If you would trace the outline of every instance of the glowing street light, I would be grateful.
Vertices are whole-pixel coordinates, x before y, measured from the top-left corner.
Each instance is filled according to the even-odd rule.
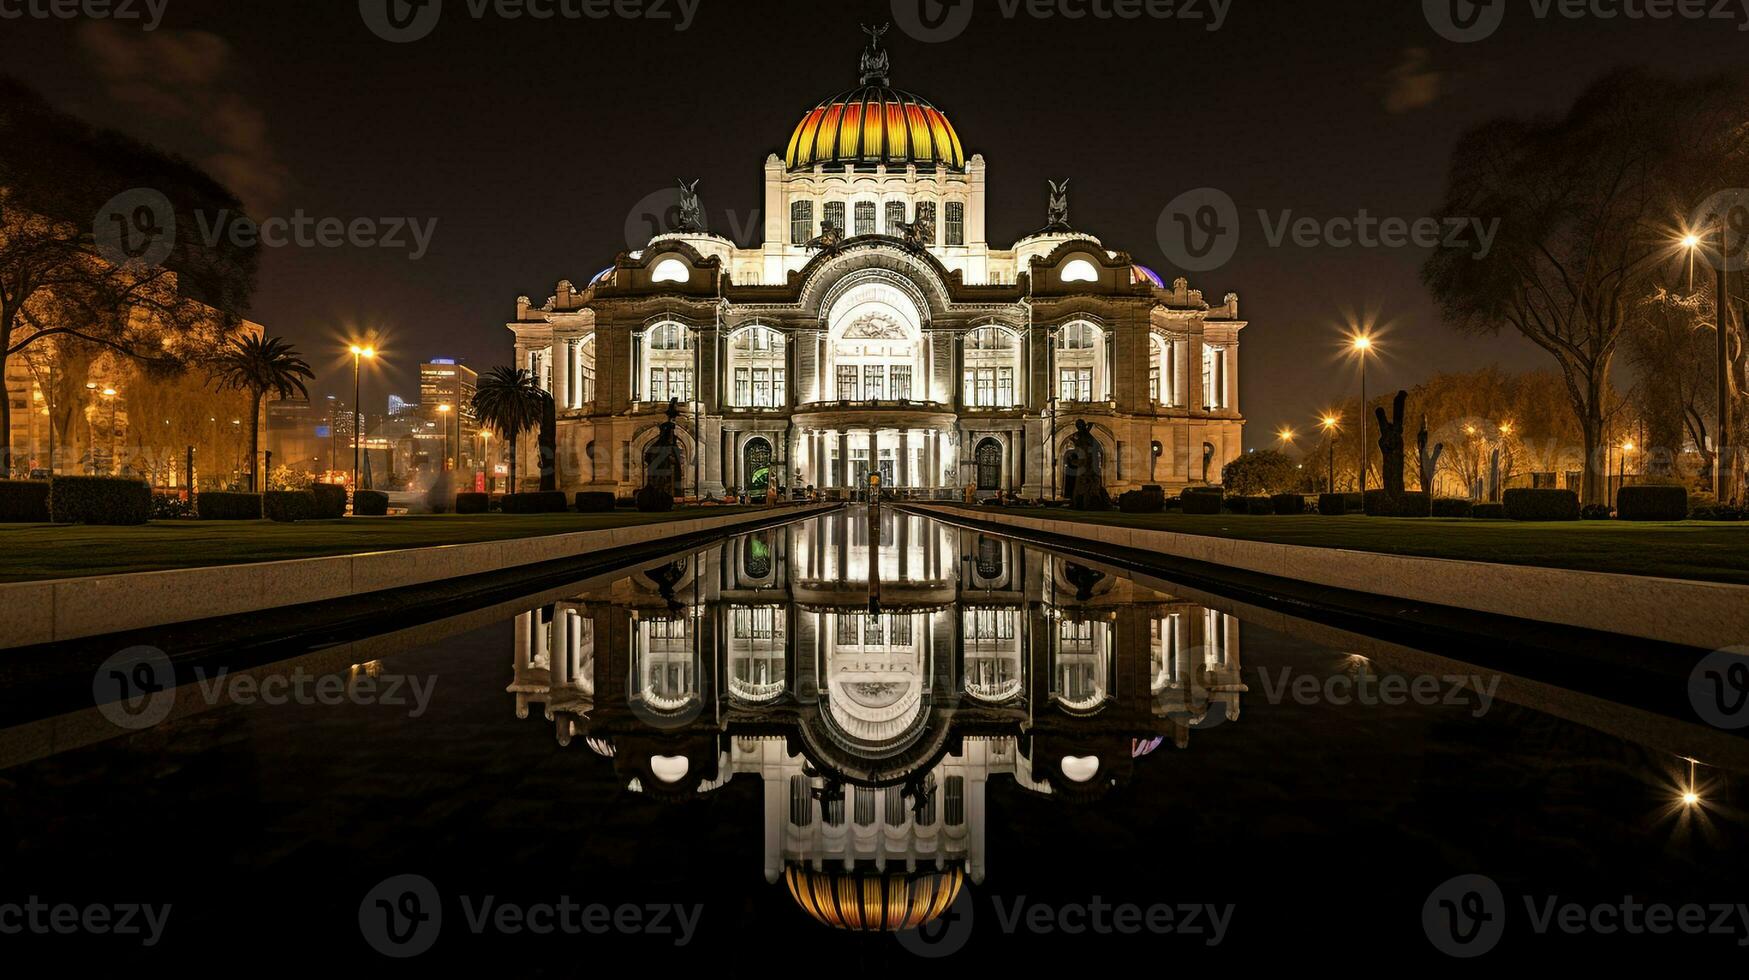
[[[1277,437],[1280,444],[1285,447],[1294,443],[1297,434],[1291,427],[1283,426],[1277,433]]]
[[[1340,417],[1332,413],[1326,413],[1321,420],[1321,425],[1328,443],[1329,465],[1327,492],[1334,493],[1335,458],[1335,435],[1339,431]]]
[[[355,344],[349,348],[354,360],[355,388],[353,432],[354,460],[352,484],[355,493],[360,487],[359,477],[361,464],[363,416],[361,402],[361,360],[366,359],[374,359],[376,355],[374,348]]]
[[[1366,377],[1367,357],[1375,350],[1375,343],[1370,334],[1363,331],[1352,336],[1350,340],[1350,348],[1360,361],[1360,414],[1361,418],[1359,483],[1360,491],[1364,496],[1366,490],[1368,451],[1366,443],[1368,434],[1367,415],[1367,390]]]
[[[448,404],[442,404],[437,407],[443,422],[443,445],[440,457],[441,463],[441,471],[446,473],[450,470],[449,461],[449,448],[450,444],[449,429],[449,420],[452,410],[452,406]]]
[[[1725,454],[1731,440],[1730,362],[1728,348],[1727,325],[1729,321],[1727,280],[1728,266],[1725,253],[1728,249],[1728,233],[1721,232],[1718,259],[1715,263],[1715,309],[1717,408],[1717,431],[1713,469],[1715,498],[1722,503],[1726,501],[1728,480]],[[1689,253],[1691,277],[1694,257],[1699,254],[1703,241],[1701,236],[1693,232],[1685,232],[1678,244]]]

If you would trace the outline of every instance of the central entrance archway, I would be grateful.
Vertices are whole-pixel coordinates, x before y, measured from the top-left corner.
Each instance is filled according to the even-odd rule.
[[[772,471],[773,450],[770,442],[762,438],[751,438],[745,444],[743,450],[743,463],[748,483],[746,491],[749,495],[756,497],[764,495],[774,475]]]

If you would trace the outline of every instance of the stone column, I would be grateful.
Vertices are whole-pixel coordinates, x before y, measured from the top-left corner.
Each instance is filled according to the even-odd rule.
[[[911,433],[910,428],[900,430],[900,443],[897,472],[899,485],[908,488],[913,486],[911,470]]]
[[[740,492],[745,493],[747,489],[742,482],[742,462],[739,447],[740,432],[736,430],[729,430],[727,442],[729,458],[729,485],[735,487]]]
[[[848,486],[849,466],[850,468],[848,430],[841,430],[837,432],[839,462],[835,468],[836,488],[842,489]]]
[[[867,430],[868,434],[868,467],[870,473],[879,473],[879,454],[878,431],[872,427]]]

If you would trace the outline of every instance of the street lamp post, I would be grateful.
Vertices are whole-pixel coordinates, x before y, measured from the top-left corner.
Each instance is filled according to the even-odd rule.
[[[1335,462],[1335,436],[1338,430],[1340,419],[1333,415],[1326,415],[1321,421],[1328,445],[1329,465],[1327,492],[1334,494]]]
[[[452,408],[449,404],[442,404],[437,407],[443,422],[443,440],[440,458],[440,472],[446,473],[450,471],[450,449],[449,420]]]
[[[1721,504],[1726,501],[1728,482],[1726,454],[1730,439],[1731,410],[1729,392],[1729,377],[1730,367],[1728,347],[1729,303],[1727,291],[1728,265],[1726,255],[1729,244],[1727,231],[1721,229],[1718,255],[1715,262],[1715,307],[1717,414],[1717,429],[1715,437],[1714,496]],[[1698,234],[1689,233],[1680,242],[1693,256],[1704,242]]]
[[[1360,360],[1360,451],[1359,488],[1362,495],[1366,493],[1369,456],[1367,444],[1368,431],[1367,410],[1367,357],[1373,348],[1373,341],[1369,335],[1362,333],[1352,339],[1352,348]]]
[[[107,475],[115,475],[117,454],[116,405],[117,390],[112,387],[106,387],[102,392],[109,405],[109,429],[108,433],[109,451]]]
[[[354,345],[349,348],[354,360],[355,396],[353,406],[353,475],[352,482],[354,493],[360,488],[360,480],[363,416],[361,402],[361,360],[375,357],[375,352],[373,348]]]

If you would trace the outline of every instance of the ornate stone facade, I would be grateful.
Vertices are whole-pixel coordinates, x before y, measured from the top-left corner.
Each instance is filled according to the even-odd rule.
[[[1082,420],[1104,448],[1104,473],[1112,494],[1151,483],[1173,488],[1218,481],[1222,466],[1240,453],[1243,422],[1238,403],[1239,306],[1235,294],[1212,306],[1182,278],[1171,284],[1090,234],[1067,227],[1067,184],[1052,187],[1050,227],[1002,249],[989,242],[985,227],[986,161],[961,151],[958,132],[930,102],[888,87],[883,73],[864,75],[863,85],[805,112],[783,156],[765,162],[764,241],[745,249],[710,231],[676,230],[622,255],[581,289],[565,280],[542,305],[519,297],[513,322],[518,361],[554,393],[559,407],[559,468],[563,488],[629,493],[644,483],[643,459],[671,398],[680,398],[688,470],[682,493],[720,496],[729,488],[762,495],[766,484],[827,489],[861,486],[877,470],[885,487],[923,495],[1013,491],[1028,497],[1064,496],[1063,453]]]

